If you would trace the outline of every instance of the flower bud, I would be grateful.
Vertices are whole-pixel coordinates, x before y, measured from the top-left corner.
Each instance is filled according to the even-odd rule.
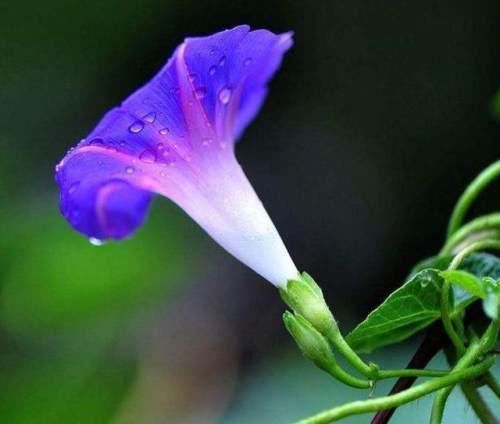
[[[335,357],[326,339],[302,316],[286,311],[283,316],[284,323],[288,331],[294,339],[297,344],[307,358],[311,360],[314,364],[325,371],[329,372],[336,363]]]
[[[295,312],[303,317],[318,331],[323,334],[327,334],[332,328],[336,328],[336,322],[323,296],[321,289],[313,279],[307,273],[302,273],[297,279],[289,280],[285,289],[280,290],[281,295],[285,303]]]

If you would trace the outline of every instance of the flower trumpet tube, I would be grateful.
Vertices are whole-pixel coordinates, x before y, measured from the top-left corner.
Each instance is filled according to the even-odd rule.
[[[267,84],[280,65],[284,54],[292,46],[292,35],[288,33],[277,35],[266,30],[251,30],[246,25],[205,37],[187,38],[176,50],[168,62],[153,79],[104,116],[91,133],[66,155],[56,168],[56,180],[60,189],[60,210],[73,228],[90,238],[103,240],[127,238],[142,225],[154,195],[159,194],[172,200],[197,222],[208,234],[230,253],[276,286],[285,287],[288,280],[295,278],[298,272],[276,229],[236,159],[234,151],[235,142],[260,110],[267,93]]]

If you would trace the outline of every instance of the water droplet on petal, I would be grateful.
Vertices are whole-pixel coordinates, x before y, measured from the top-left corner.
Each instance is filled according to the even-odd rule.
[[[70,186],[68,190],[68,194],[72,194],[77,190],[80,185],[80,183],[81,182],[77,181]]]
[[[231,98],[231,90],[227,88],[223,88],[219,93],[219,99],[221,103],[225,104],[229,103],[229,102]]]
[[[134,134],[138,134],[139,133],[144,129],[144,125],[142,121],[136,121],[129,127],[129,131]]]
[[[135,168],[131,166],[129,166],[125,168],[125,172],[130,175],[131,174],[133,174],[135,172]]]
[[[217,67],[215,66],[211,66],[208,71],[209,75],[212,76],[216,73]]]
[[[158,153],[161,158],[163,157],[164,158],[168,156],[169,156],[169,151],[168,147],[163,146],[160,142],[161,146],[158,147]]]
[[[249,57],[245,59],[244,62],[244,66],[248,66],[252,63],[252,59],[253,58]]]
[[[201,99],[205,97],[207,93],[207,91],[205,87],[197,87],[195,91],[195,96],[199,99]]]
[[[162,135],[166,135],[170,132],[168,128],[163,128],[159,130],[159,134]]]
[[[95,238],[91,237],[90,239],[89,237],[89,241],[92,245],[97,246],[102,246],[105,242],[102,240]]]
[[[102,139],[103,138],[96,138],[92,140],[87,144],[92,145],[99,145],[104,143]]]
[[[219,66],[224,66],[226,62],[226,57],[224,56],[222,56],[219,61]]]
[[[216,53],[216,49],[214,48],[213,47],[210,51],[210,55],[214,55]]]
[[[144,116],[143,120],[148,123],[154,123],[154,122],[156,119],[156,113],[154,112],[152,112]]]
[[[190,73],[192,74],[188,74],[190,75],[188,76],[190,81],[192,82],[196,79],[197,75],[196,73]]]
[[[145,163],[154,163],[156,160],[156,155],[152,152],[150,150],[146,150],[140,154],[139,159]]]

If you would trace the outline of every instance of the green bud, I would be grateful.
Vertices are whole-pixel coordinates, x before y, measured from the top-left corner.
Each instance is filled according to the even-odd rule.
[[[317,366],[325,371],[329,372],[336,363],[335,357],[326,339],[302,316],[286,311],[283,316],[283,320],[286,328],[306,357],[312,361]]]
[[[313,279],[307,273],[302,273],[297,279],[289,280],[285,289],[281,289],[280,292],[283,300],[293,311],[302,316],[317,330],[323,334],[327,334],[332,328],[336,327],[336,322],[329,308],[324,299],[321,289]]]

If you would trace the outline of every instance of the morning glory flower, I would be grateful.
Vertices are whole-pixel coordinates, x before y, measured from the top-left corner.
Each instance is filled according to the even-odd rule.
[[[172,57],[153,79],[104,116],[91,133],[66,155],[56,168],[56,180],[60,188],[60,210],[73,228],[94,240],[122,239],[131,235],[143,222],[153,196],[159,194],[172,200],[188,214],[227,251],[275,285],[285,287],[287,280],[297,277],[298,272],[273,224],[235,157],[233,145],[258,112],[267,94],[267,84],[280,65],[284,54],[292,46],[292,35],[288,33],[278,35],[266,30],[250,30],[249,26],[240,26],[206,37],[187,38],[175,51]]]

